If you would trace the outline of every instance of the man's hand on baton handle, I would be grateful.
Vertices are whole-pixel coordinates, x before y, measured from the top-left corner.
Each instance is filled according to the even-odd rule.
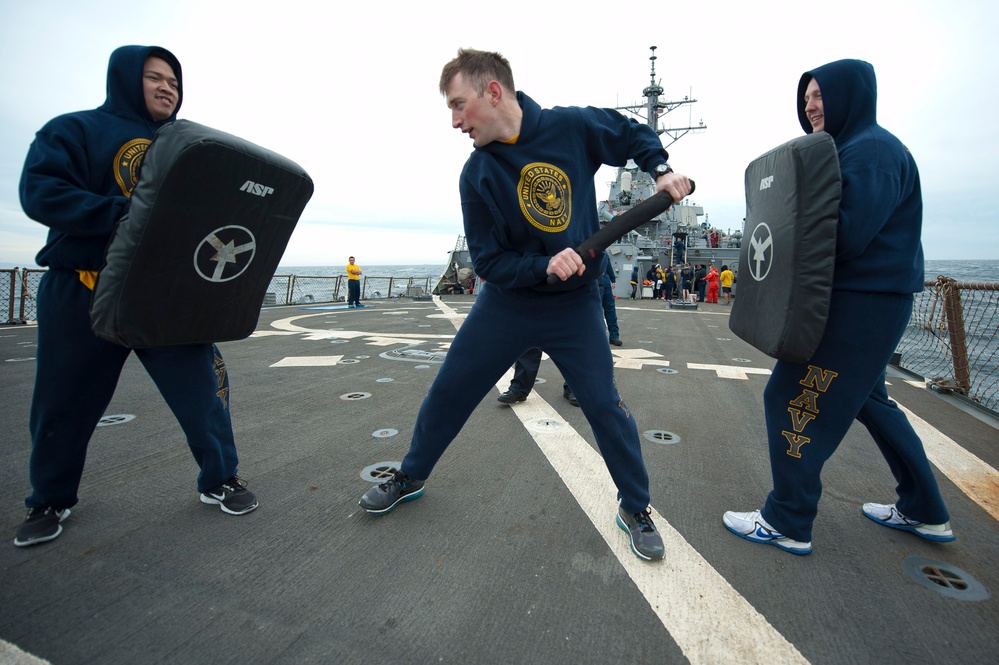
[[[660,178],[664,180],[674,175],[678,177],[667,182],[663,182],[655,195],[619,215],[576,248],[567,248],[550,258],[547,270],[547,283],[552,284],[566,280],[573,275],[581,275],[585,269],[584,260],[594,259],[618,238],[646,223],[669,208],[675,202],[694,192],[695,182],[677,174],[670,173]],[[675,200],[674,195],[680,196]],[[689,189],[685,186],[689,183]]]

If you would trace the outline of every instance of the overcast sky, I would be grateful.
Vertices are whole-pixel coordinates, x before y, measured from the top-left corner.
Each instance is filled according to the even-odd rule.
[[[450,126],[450,114],[437,90],[440,68],[462,47],[499,51],[511,61],[517,86],[543,105],[621,106],[642,103],[641,90],[650,83],[649,46],[657,46],[656,76],[669,100],[698,99],[663,117],[665,127],[683,127],[703,121],[707,130],[685,136],[669,148],[673,167],[698,181],[693,201],[705,208],[712,226],[739,229],[745,212],[744,173],[749,161],[802,133],[795,112],[796,84],[802,72],[838,58],[862,58],[874,64],[879,84],[879,122],[907,144],[920,166],[925,207],[923,241],[927,259],[999,259],[995,196],[999,170],[997,123],[989,119],[999,103],[999,10],[995,1],[853,0],[820,3],[723,1],[582,3],[568,0],[510,0],[487,3],[402,2],[178,1],[163,4],[73,0],[0,1],[0,264],[31,265],[47,231],[22,213],[16,189],[25,154],[36,130],[57,114],[95,107],[103,102],[109,52],[123,44],[157,44],[173,50],[183,65],[185,94],[180,116],[240,136],[299,163],[315,181],[316,190],[287,248],[282,266],[339,265],[353,254],[360,265],[442,264],[462,229],[456,181],[472,142]],[[598,173],[598,196],[605,195],[613,170]]]

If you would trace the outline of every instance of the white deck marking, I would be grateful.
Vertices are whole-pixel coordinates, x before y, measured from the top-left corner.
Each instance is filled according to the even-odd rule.
[[[333,366],[337,364],[343,357],[342,355],[335,355],[331,356],[309,356],[287,357],[269,366],[271,367],[310,367]]]
[[[745,380],[749,379],[749,374],[769,375],[773,372],[769,369],[746,367],[723,365],[692,363],[687,364],[688,369],[696,369],[701,370],[714,371],[719,378],[723,378]]]
[[[928,458],[945,476],[996,520],[999,521],[999,472],[974,454],[964,449],[952,439],[948,437],[898,402],[893,400],[906,415],[913,428],[922,441]]]
[[[552,407],[534,392],[525,402],[515,405],[513,409],[590,520],[690,662],[695,665],[725,663],[809,663],[806,659],[747,601],[653,508],[653,518],[666,544],[666,560],[654,563],[641,560],[631,552],[627,535],[615,524],[617,490],[601,457]],[[564,426],[540,432],[525,425],[539,418],[556,420]],[[495,387],[502,393],[513,373],[510,369]],[[457,330],[462,320],[451,318]],[[435,295],[434,302],[445,308]]]

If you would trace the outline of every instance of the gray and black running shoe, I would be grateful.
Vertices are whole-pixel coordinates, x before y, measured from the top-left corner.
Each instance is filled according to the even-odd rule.
[[[378,515],[388,513],[399,503],[414,500],[422,496],[424,489],[424,481],[412,479],[400,471],[396,471],[393,478],[370,489],[361,497],[359,504],[370,513]]]
[[[653,522],[649,508],[642,512],[631,514],[627,513],[620,507],[616,520],[620,528],[629,534],[631,548],[636,555],[645,560],[658,560],[663,559],[665,552],[663,540]]]

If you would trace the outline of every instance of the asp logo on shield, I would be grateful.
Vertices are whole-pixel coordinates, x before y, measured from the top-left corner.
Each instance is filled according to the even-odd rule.
[[[204,238],[196,249],[194,256],[194,266],[198,275],[209,282],[227,282],[240,276],[252,263],[256,250],[256,240],[251,231],[243,226],[229,225],[217,229]]]

